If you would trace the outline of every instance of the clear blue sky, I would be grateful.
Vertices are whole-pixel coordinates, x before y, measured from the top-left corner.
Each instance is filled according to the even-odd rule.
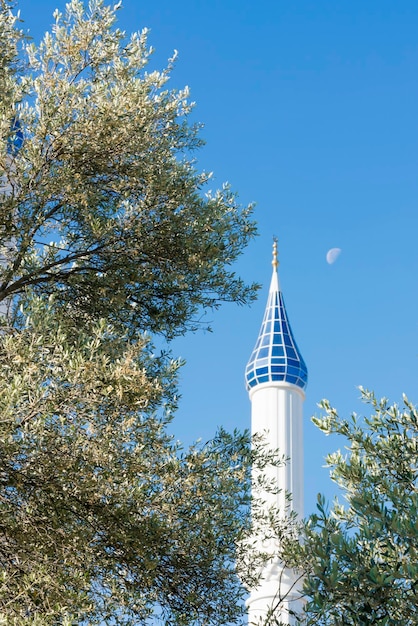
[[[205,124],[202,134],[207,143],[199,158],[200,167],[215,171],[215,186],[229,181],[244,203],[255,201],[260,237],[246,250],[236,268],[245,279],[264,283],[259,300],[250,310],[228,305],[212,316],[214,333],[190,336],[176,342],[173,350],[187,360],[181,379],[182,402],[172,429],[178,439],[188,442],[200,437],[207,440],[219,425],[242,428],[249,427],[250,407],[243,380],[244,368],[258,334],[270,280],[272,235],[279,236],[280,278],[293,331],[308,367],[310,377],[305,406],[305,469],[306,513],[313,510],[318,490],[333,496],[322,457],[341,443],[324,437],[309,421],[320,399],[327,396],[343,414],[361,410],[356,387],[362,385],[399,402],[403,391],[418,403],[418,297],[416,287],[418,271],[418,115],[418,3],[414,0],[318,0],[178,0],[125,0],[119,24],[128,31],[150,27],[150,42],[156,49],[154,64],[161,66],[176,48],[180,55],[171,85],[189,85],[197,105],[194,117]],[[53,8],[65,6],[59,0],[21,0],[21,14],[35,39],[50,25]],[[325,255],[330,247],[340,247],[343,253],[333,265],[326,264]]]

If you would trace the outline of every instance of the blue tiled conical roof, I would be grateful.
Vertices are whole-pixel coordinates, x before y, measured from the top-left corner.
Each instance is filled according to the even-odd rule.
[[[23,141],[23,134],[21,124],[18,118],[16,116],[12,118],[11,129],[11,133],[8,139],[7,146],[7,151],[9,155],[14,155],[18,152],[22,145]]]
[[[245,377],[248,391],[259,384],[271,382],[284,382],[293,384],[303,389],[307,386],[307,368],[295,342],[287,316],[282,293],[279,286],[277,267],[277,247],[274,243],[273,273],[264,317],[256,344],[246,368]]]

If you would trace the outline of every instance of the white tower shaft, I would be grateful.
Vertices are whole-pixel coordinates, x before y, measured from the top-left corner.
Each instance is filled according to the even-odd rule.
[[[277,451],[287,459],[286,464],[279,467],[273,467],[267,468],[268,478],[275,482],[279,490],[277,494],[265,493],[264,498],[269,504],[276,505],[281,511],[285,512],[287,508],[294,511],[302,518],[304,513],[303,508],[304,493],[303,476],[303,403],[305,396],[304,391],[293,385],[272,383],[257,386],[250,393],[252,412],[251,421],[252,435],[264,434],[270,448]],[[285,493],[293,495],[291,501],[287,502]]]
[[[274,506],[286,516],[293,510],[299,517],[303,517],[303,407],[304,391],[292,385],[270,383],[256,387],[250,395],[252,406],[252,434],[263,434],[271,450],[276,451],[288,459],[285,465],[267,467],[264,472],[265,478],[278,488],[277,493],[266,492],[256,495],[264,500],[266,507]],[[285,567],[279,559],[273,556],[272,561],[264,569],[259,587],[252,590],[247,602],[250,625],[269,626],[279,620],[283,624],[294,624],[292,613],[300,613],[303,607],[300,591],[300,574]],[[260,546],[261,549],[274,552],[275,545]],[[292,498],[289,502],[285,494],[291,494]]]

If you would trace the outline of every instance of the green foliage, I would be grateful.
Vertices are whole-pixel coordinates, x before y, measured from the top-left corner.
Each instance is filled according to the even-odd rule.
[[[115,26],[116,7],[107,6],[100,0],[91,0],[86,8],[80,0],[70,0],[64,14],[55,11],[53,28],[38,46],[24,41],[6,1],[0,14],[0,36],[6,52],[1,59],[4,85],[0,93],[0,173],[7,192],[0,197],[0,248],[4,261],[0,270],[0,301],[12,297],[23,300],[28,289],[46,298],[53,292],[55,307],[64,309],[79,321],[104,318],[133,332],[146,330],[172,336],[199,326],[202,309],[215,308],[223,301],[249,302],[254,296],[254,286],[248,288],[229,268],[254,234],[255,226],[249,218],[251,209],[241,209],[229,188],[203,193],[211,175],[197,171],[192,153],[202,144],[197,127],[187,122],[191,107],[187,88],[181,91],[166,88],[175,59],[162,71],[145,71],[150,57],[146,30],[128,37]],[[19,119],[23,142],[21,148],[12,154],[9,148],[16,134],[14,120]]]
[[[150,55],[146,30],[128,37],[114,25],[118,5],[111,7],[98,0],[71,0],[38,46],[24,38],[8,0],[0,0],[0,307],[2,322],[0,333],[0,623],[37,626],[82,624],[226,624],[241,619],[243,590],[234,563],[249,532],[250,465],[266,462],[257,445],[252,449],[247,434],[219,432],[211,442],[185,450],[168,435],[167,426],[177,406],[176,374],[180,364],[165,354],[154,356],[149,336],[157,332],[169,338],[200,326],[203,313],[224,301],[249,302],[256,293],[231,271],[231,266],[255,232],[250,208],[241,208],[229,187],[206,193],[210,174],[196,170],[193,152],[202,145],[197,126],[190,124],[188,90],[167,89],[174,58],[162,72],[146,70]],[[12,302],[15,316],[5,315]]]
[[[211,441],[185,451],[167,434],[166,427],[176,406],[176,373],[180,363],[153,357],[146,339],[132,344],[105,323],[92,323],[85,333],[59,321],[41,301],[31,302],[31,316],[24,330],[0,337],[0,533],[0,612],[10,624],[53,624],[86,620],[90,624],[133,624],[160,619],[167,624],[222,624],[236,621],[242,611],[242,588],[235,571],[236,544],[248,526],[250,467],[253,458],[248,435],[220,433]]]
[[[418,496],[417,488],[418,450],[418,411],[404,396],[403,406],[390,405],[385,398],[379,401],[369,392],[362,390],[363,401],[372,406],[373,414],[361,420],[354,414],[350,420],[342,420],[327,401],[323,401],[324,417],[313,420],[323,432],[341,434],[348,442],[348,454],[337,452],[328,456],[327,461],[331,469],[331,476],[345,495],[346,503],[335,502],[330,511],[321,496],[318,501],[318,514],[311,516],[308,523],[302,557],[308,571],[305,581],[305,589],[308,599],[307,610],[308,624],[347,625],[411,626],[417,624],[418,574]]]

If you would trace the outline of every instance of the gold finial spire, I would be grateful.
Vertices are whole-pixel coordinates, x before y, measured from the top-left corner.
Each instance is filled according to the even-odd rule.
[[[278,258],[277,243],[278,241],[277,237],[273,237],[273,256],[272,265],[274,270],[277,270],[279,263]]]

